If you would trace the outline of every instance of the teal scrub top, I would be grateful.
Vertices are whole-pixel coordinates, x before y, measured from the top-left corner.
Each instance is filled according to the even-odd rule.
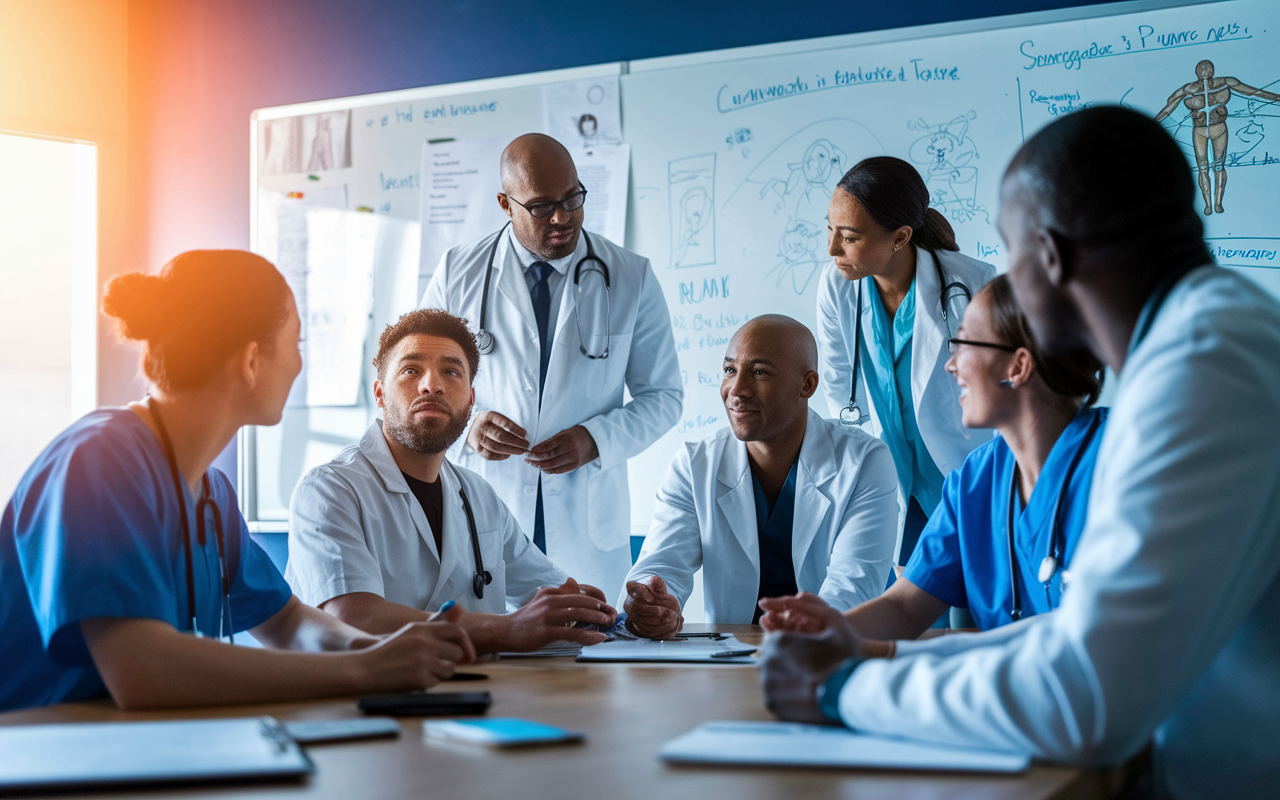
[[[126,408],[94,410],[58,435],[27,470],[0,517],[0,652],[5,666],[0,671],[0,711],[85,699],[106,691],[82,634],[80,620],[99,616],[162,620],[180,631],[189,631],[186,566],[178,499],[167,459],[154,435],[138,416]],[[226,559],[231,577],[231,627],[236,633],[260,625],[281,610],[293,594],[264,551],[250,537],[229,479],[213,467],[208,472],[211,492],[225,526]],[[195,499],[188,494],[186,507],[191,541],[197,620],[201,633],[216,635],[222,610],[221,576],[212,511],[206,506],[206,539],[199,543]]]
[[[760,562],[760,581],[758,593],[759,599],[795,595],[798,591],[792,555],[792,540],[797,469],[798,460],[793,464],[775,502],[770,504],[753,470],[752,476],[757,524]],[[759,619],[762,611],[757,607],[755,621]]]
[[[871,369],[863,369],[864,379],[882,429],[881,437],[889,447],[904,496],[915,498],[925,513],[931,515],[941,499],[944,477],[930,455],[919,430],[911,392],[912,344],[916,303],[916,284],[914,280],[898,309],[891,326],[874,280],[866,279],[871,309],[872,343],[862,336],[862,359]]]

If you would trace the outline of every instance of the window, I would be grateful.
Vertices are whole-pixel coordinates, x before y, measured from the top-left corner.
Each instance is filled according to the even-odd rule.
[[[97,149],[94,144],[0,134],[0,503],[6,503],[22,474],[47,443],[72,421],[97,406]]]

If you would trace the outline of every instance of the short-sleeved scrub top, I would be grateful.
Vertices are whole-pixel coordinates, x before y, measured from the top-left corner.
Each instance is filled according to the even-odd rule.
[[[1008,532],[1011,488],[1017,461],[1005,440],[999,437],[973,451],[945,481],[941,502],[925,527],[904,574],[911,582],[948,605],[968,608],[979,628],[988,630],[1011,622],[1013,605]],[[1058,569],[1047,586],[1039,581],[1040,564],[1049,551],[1060,496],[1063,564],[1068,566],[1086,519],[1089,493],[1108,408],[1081,408],[1053,446],[1025,508],[1014,502],[1014,537],[1018,583],[1023,617],[1055,609],[1061,599],[1063,569]],[[1063,493],[1072,461],[1081,447],[1085,447]]]
[[[187,598],[187,580],[178,497],[162,447],[145,423],[129,409],[113,408],[91,412],[58,435],[27,470],[0,518],[0,705],[0,711],[90,698],[106,691],[78,625],[82,619],[100,617],[144,618],[164,621],[182,632],[191,630]],[[224,520],[228,570],[232,574],[230,627],[235,633],[260,625],[281,610],[292,595],[287,583],[249,535],[229,479],[217,469],[209,469],[211,492]],[[212,510],[206,509],[206,542],[198,542],[195,498],[188,493],[186,505],[190,529],[198,627],[202,634],[216,635],[221,616],[222,588]]]

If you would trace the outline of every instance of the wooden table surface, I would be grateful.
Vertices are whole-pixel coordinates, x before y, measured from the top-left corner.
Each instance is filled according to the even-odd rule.
[[[463,671],[488,673],[489,681],[443,683],[436,691],[490,690],[494,700],[488,715],[522,717],[587,733],[585,744],[509,751],[422,738],[421,718],[403,718],[400,738],[309,746],[317,770],[306,782],[110,793],[109,797],[209,796],[285,800],[289,798],[492,798],[540,800],[544,798],[749,799],[756,798],[1094,798],[1111,796],[1121,778],[1116,771],[1090,771],[1037,764],[1019,776],[799,768],[669,767],[656,757],[660,745],[707,720],[771,720],[762,703],[756,666],[740,665],[579,664],[569,658],[510,659],[467,666]],[[271,715],[285,721],[360,716],[352,699],[306,703],[232,707],[193,711],[125,713],[107,701],[78,703],[0,714],[0,725],[80,721],[119,721]],[[760,637],[759,628],[721,625],[716,628],[756,644]]]

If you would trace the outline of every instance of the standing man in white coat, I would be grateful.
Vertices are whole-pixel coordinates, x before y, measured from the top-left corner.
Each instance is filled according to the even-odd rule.
[[[824,273],[818,295],[818,338],[822,359],[822,376],[831,413],[847,424],[872,423],[871,430],[888,444],[899,476],[902,531],[897,563],[905,566],[926,523],[941,498],[943,481],[975,448],[990,440],[991,431],[966,429],[960,420],[959,389],[944,368],[949,358],[948,339],[955,337],[965,308],[978,289],[995,275],[994,266],[960,255],[951,227],[938,210],[929,208],[929,190],[913,165],[894,157],[874,157],[859,162],[842,177],[828,207],[829,253],[834,260]]]
[[[757,621],[759,599],[792,595],[801,590],[814,592],[844,611],[881,595],[890,568],[897,528],[897,478],[887,445],[866,432],[824,419],[807,406],[819,386],[817,346],[812,334],[802,323],[778,314],[751,319],[732,336],[723,363],[721,394],[730,426],[704,441],[682,445],[659,491],[653,524],[622,598],[629,630],[650,638],[670,638],[682,627],[681,609],[692,591],[694,573],[703,566],[706,609],[712,623],[747,624]]]
[[[475,398],[471,383],[481,359],[466,321],[439,310],[419,310],[406,314],[383,331],[374,363],[378,376],[373,392],[384,417],[374,422],[359,443],[305,475],[291,498],[287,580],[299,597],[350,624],[357,622],[370,633],[391,633],[453,602],[466,609],[458,621],[479,652],[533,650],[558,639],[594,645],[605,638],[599,631],[564,627],[576,623],[611,625],[615,616],[599,589],[576,583],[531,544],[504,504],[481,477],[447,462],[445,451],[465,430]]]
[[[552,137],[529,133],[514,140],[501,155],[502,191],[496,198],[512,222],[499,233],[445,252],[421,301],[424,308],[441,308],[468,319],[476,330],[483,358],[476,385],[477,405],[469,432],[451,452],[454,460],[484,476],[541,549],[562,569],[610,592],[618,591],[630,566],[630,520],[627,463],[675,425],[682,410],[683,389],[666,302],[648,260],[582,228],[586,195],[569,152]]]
[[[895,658],[867,646],[829,614],[811,615],[812,597],[770,601],[761,625],[778,632],[767,637],[762,671],[768,707],[787,719],[836,719],[861,731],[946,744],[1019,751],[1044,759],[1084,764],[1119,763],[1152,742],[1154,795],[1181,798],[1251,798],[1280,796],[1280,508],[1280,303],[1238,273],[1213,266],[1195,207],[1196,188],[1184,154],[1158,123],[1130,109],[1097,106],[1062,117],[1024,143],[1002,185],[999,227],[1008,246],[1011,281],[1040,344],[1058,352],[1085,345],[1115,370],[1121,382],[1099,450],[1088,513],[1059,608],[989,632],[897,643]]]

